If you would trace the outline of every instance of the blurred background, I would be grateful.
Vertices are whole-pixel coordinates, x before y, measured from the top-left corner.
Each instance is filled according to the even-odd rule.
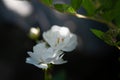
[[[117,48],[109,46],[92,34],[90,30],[92,28],[99,29],[105,31],[107,30],[107,26],[94,21],[79,19],[74,16],[72,16],[60,13],[54,10],[49,8],[42,4],[37,1],[39,0],[28,0],[30,1],[22,0],[1,0],[0,3],[0,80],[44,80],[44,74],[42,70],[38,68],[33,65],[25,63],[26,57],[28,57],[27,52],[28,51],[32,51],[32,47],[36,44],[34,40],[30,39],[28,36],[29,31],[31,27],[39,27],[40,29],[40,36],[39,38],[41,41],[42,37],[42,33],[47,30],[51,28],[52,25],[66,26],[74,33],[78,36],[78,44],[77,48],[73,51],[65,54],[64,59],[68,61],[68,63],[60,65],[55,65],[52,71],[53,76],[55,80],[107,80],[116,80],[120,79],[120,59],[119,61],[120,52]],[[85,14],[85,11],[81,8],[78,13]]]

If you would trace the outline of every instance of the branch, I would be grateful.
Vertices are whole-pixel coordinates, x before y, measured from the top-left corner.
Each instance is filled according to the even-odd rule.
[[[105,20],[97,18],[86,16],[76,13],[76,14],[73,15],[79,18],[86,19],[87,19],[95,21],[108,25],[109,28],[114,29],[117,27],[111,22],[109,22]]]

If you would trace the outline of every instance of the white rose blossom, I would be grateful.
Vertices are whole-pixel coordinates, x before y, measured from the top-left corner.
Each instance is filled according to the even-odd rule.
[[[63,56],[63,52],[62,51],[54,50],[53,48],[49,47],[47,47],[45,42],[41,42],[39,43],[33,47],[33,52],[28,52],[28,53],[30,57],[29,56],[26,60],[26,63],[32,64],[38,67],[43,69],[47,69],[48,68],[48,64],[52,63],[53,64],[62,64],[67,62],[68,61],[64,61],[62,58]]]
[[[55,25],[53,25],[51,29],[43,33],[43,38],[44,38],[47,43],[48,41],[48,43],[52,48],[56,50],[60,50],[64,51],[69,52],[75,49],[77,45],[77,36],[75,34],[71,33],[69,29],[66,27],[62,26],[62,27]]]

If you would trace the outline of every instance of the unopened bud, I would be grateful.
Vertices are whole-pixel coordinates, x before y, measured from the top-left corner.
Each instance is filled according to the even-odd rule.
[[[40,34],[40,28],[36,27],[38,28],[31,27],[33,28],[30,28],[29,35],[30,38],[36,40],[39,38]]]

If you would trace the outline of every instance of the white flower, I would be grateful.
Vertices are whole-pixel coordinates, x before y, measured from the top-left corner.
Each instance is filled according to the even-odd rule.
[[[30,57],[29,56],[26,60],[26,63],[29,63],[34,65],[40,68],[47,69],[48,68],[48,64],[52,63],[53,64],[62,64],[67,62],[62,59],[63,55],[63,52],[61,51],[56,51],[54,50],[50,47],[46,47],[46,43],[44,42],[40,42],[42,43],[39,43],[33,47],[33,52],[28,52],[28,53]]]
[[[52,27],[52,28],[46,32],[43,33],[43,38],[44,38],[47,43],[48,41],[48,43],[53,49],[58,50],[67,51],[67,52],[71,51],[75,49],[77,45],[77,36],[75,34],[71,33],[69,29],[66,27],[62,27],[55,25],[53,26]]]

